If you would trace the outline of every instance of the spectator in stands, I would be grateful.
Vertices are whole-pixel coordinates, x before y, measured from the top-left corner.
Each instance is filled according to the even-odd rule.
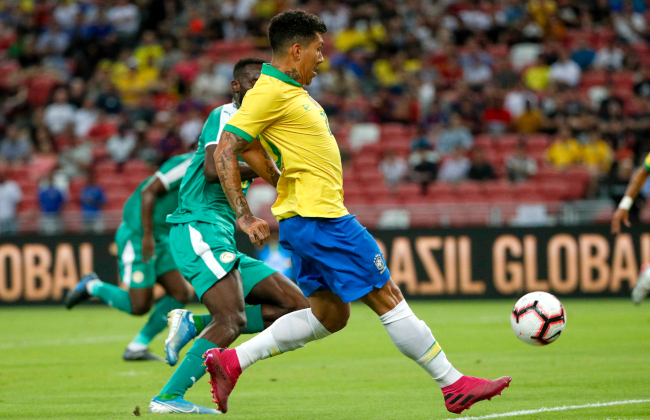
[[[607,39],[607,44],[597,51],[594,63],[595,67],[611,71],[615,71],[621,69],[623,65],[623,51],[616,43],[614,38]]]
[[[516,121],[517,131],[522,134],[535,133],[540,131],[543,123],[542,114],[540,110],[533,107],[530,101],[526,101],[525,109],[524,113],[519,116]]]
[[[534,158],[528,155],[525,140],[520,140],[513,154],[506,160],[506,169],[509,180],[515,182],[526,180],[534,176],[537,172],[537,164]]]
[[[520,78],[516,79],[514,88],[506,94],[504,101],[504,105],[514,120],[520,117],[526,110],[527,101],[528,102],[535,106],[538,104],[538,99],[536,94],[530,90]]]
[[[528,87],[534,91],[541,91],[547,88],[550,77],[550,69],[547,64],[543,62],[541,58],[537,58],[532,65],[528,67],[525,71],[523,75],[523,79]]]
[[[140,97],[153,86],[154,83],[159,80],[159,72],[155,67],[145,66],[138,68],[138,61],[135,57],[131,57],[126,61],[127,71],[121,73],[115,78],[114,82],[120,93],[123,101],[126,105],[133,105],[137,104]]]
[[[118,132],[109,138],[106,145],[107,150],[112,160],[117,163],[118,171],[122,171],[124,163],[130,159],[135,149],[137,141],[135,133],[129,130],[127,124],[123,124],[118,128]]]
[[[107,12],[107,18],[119,36],[127,42],[132,42],[139,29],[140,23],[140,14],[137,7],[133,4],[130,4],[129,0],[116,0],[114,6],[110,7]]]
[[[419,148],[431,149],[431,143],[430,143],[428,130],[426,125],[422,124],[418,125],[415,136],[411,140],[411,150],[413,151]]]
[[[148,30],[143,32],[140,46],[135,49],[133,55],[138,61],[138,66],[143,67],[150,66],[159,67],[164,56],[164,51],[162,47],[158,42],[154,31]]]
[[[487,106],[483,112],[482,119],[485,131],[491,134],[499,135],[509,131],[512,118],[509,112],[504,108],[502,99],[498,97],[493,97],[488,100]]]
[[[105,111],[109,114],[117,114],[121,113],[123,106],[121,97],[116,87],[113,83],[108,82],[106,87],[104,91],[98,95],[96,103],[97,107]]]
[[[589,171],[590,177],[590,183],[588,188],[587,197],[591,199],[595,197],[599,186],[601,182],[607,175],[610,171],[613,160],[613,151],[610,145],[602,139],[598,130],[592,128],[586,143],[583,147],[582,154],[582,158]]]
[[[55,235],[61,233],[63,229],[63,222],[61,216],[62,210],[66,200],[64,192],[54,184],[54,175],[51,173],[41,185],[38,192],[39,206],[41,212],[40,227],[41,234],[50,235]]]
[[[201,114],[200,110],[197,105],[192,105],[189,110],[187,119],[182,125],[179,132],[181,138],[185,146],[188,146],[194,143],[198,138],[201,133],[203,126],[204,122],[204,118]]]
[[[179,154],[184,152],[185,148],[182,140],[178,133],[178,129],[171,127],[173,128],[167,128],[167,132],[158,145],[158,149],[162,160],[165,161],[171,157]]]
[[[39,37],[36,44],[36,51],[40,54],[45,55],[62,56],[70,44],[71,40],[69,34],[62,30],[60,26],[54,21]]]
[[[96,183],[96,176],[94,170],[89,170],[86,176],[86,184],[83,188],[80,195],[79,200],[81,206],[84,231],[88,232],[101,233],[104,231],[104,223],[102,209],[106,203],[106,195],[104,189]]]
[[[74,115],[75,133],[76,136],[86,136],[97,120],[99,112],[95,106],[95,101],[92,97],[87,97],[83,100],[82,107],[76,110]]]
[[[231,81],[214,72],[212,63],[209,59],[203,58],[199,60],[200,71],[192,85],[192,96],[196,99],[204,102],[205,103],[211,103],[229,91]]]
[[[634,92],[635,96],[640,96],[646,98],[650,98],[650,66],[643,66],[640,73],[635,75]]]
[[[0,166],[0,235],[16,234],[17,230],[17,219],[16,221],[17,208],[22,200],[22,191],[19,185],[14,181],[7,179],[7,168],[3,166]]]
[[[563,126],[560,130],[556,138],[546,152],[546,157],[549,162],[558,169],[565,169],[574,165],[580,162],[582,154],[581,151],[581,146],[577,140],[573,138],[569,129],[567,126]]]
[[[497,177],[493,166],[487,161],[485,153],[483,149],[477,147],[472,151],[471,160],[471,166],[467,175],[469,179],[479,181],[496,179]]]
[[[17,124],[11,124],[6,128],[5,137],[0,143],[0,162],[5,161],[3,162],[14,164],[25,163],[30,159],[31,151],[31,143],[27,135],[27,130],[21,130]]]
[[[461,146],[457,146],[453,151],[453,154],[447,159],[443,161],[437,178],[442,181],[447,181],[454,182],[466,179],[471,166],[471,162],[465,155],[466,151]]]
[[[391,191],[395,191],[399,183],[403,180],[407,173],[408,167],[405,161],[402,157],[397,156],[393,150],[387,150],[384,155],[383,159],[380,163],[379,168],[384,178],[384,181]]]
[[[452,114],[448,125],[439,135],[437,143],[437,150],[443,155],[449,154],[453,152],[458,148],[469,150],[473,145],[473,137],[469,129],[463,125],[463,122],[459,114]]]
[[[579,36],[577,40],[577,45],[570,58],[579,65],[582,70],[584,70],[590,66],[591,66],[595,59],[596,55],[595,51],[587,41],[586,37]]]
[[[56,135],[64,131],[70,123],[74,124],[75,112],[75,108],[68,103],[68,94],[65,88],[58,88],[54,93],[53,98],[53,102],[45,108],[44,121],[50,132]]]
[[[440,155],[436,152],[431,150],[430,146],[420,143],[415,146],[409,158],[409,165],[411,173],[410,177],[412,181],[420,183],[421,187],[421,194],[426,196],[429,184],[436,179],[438,171],[438,167],[440,160]]]
[[[89,168],[93,161],[92,146],[88,141],[83,138],[72,136],[70,146],[63,152],[59,154],[59,166],[64,174],[69,177],[75,177],[84,175],[87,169]]]
[[[563,49],[559,51],[559,59],[550,66],[550,78],[555,83],[562,83],[567,85],[572,88],[576,87],[579,84],[581,75],[581,70],[579,65],[571,59],[567,51]]]
[[[513,70],[510,61],[505,57],[497,60],[492,80],[493,80],[496,85],[499,89],[508,90],[514,88],[517,82],[521,80],[520,74]]]
[[[605,182],[601,190],[603,196],[611,199],[612,203],[619,203],[624,196],[629,182],[635,170],[634,155],[628,150],[625,151],[628,153],[622,153],[621,158],[616,161],[609,178]],[[630,222],[636,225],[640,222],[640,212],[646,201],[642,194],[638,194],[629,212],[629,218]]]

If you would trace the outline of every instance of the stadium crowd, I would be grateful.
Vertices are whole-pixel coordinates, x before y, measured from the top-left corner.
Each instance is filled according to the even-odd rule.
[[[101,209],[119,209],[136,185],[166,159],[185,150],[199,136],[205,117],[213,108],[230,101],[230,82],[235,61],[247,55],[270,59],[265,34],[269,18],[283,10],[296,7],[318,15],[327,23],[325,62],[308,91],[325,109],[346,161],[346,202],[372,202],[372,197],[364,196],[364,183],[380,181],[392,197],[410,184],[431,203],[439,199],[434,185],[461,181],[559,179],[570,170],[585,182],[578,189],[552,199],[616,196],[650,147],[650,30],[646,0],[441,0],[323,1],[223,0],[3,0],[0,9],[0,232],[16,232],[16,213],[40,210],[40,230],[50,233],[60,232],[62,210],[81,211],[85,229],[102,231]]]

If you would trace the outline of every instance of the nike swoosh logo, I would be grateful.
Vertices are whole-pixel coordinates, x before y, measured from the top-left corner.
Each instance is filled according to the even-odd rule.
[[[307,106],[303,106],[304,109],[307,110],[309,109],[310,105],[309,103]]]

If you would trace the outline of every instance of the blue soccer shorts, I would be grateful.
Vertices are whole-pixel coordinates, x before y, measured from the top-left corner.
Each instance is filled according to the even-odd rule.
[[[308,218],[296,216],[280,221],[280,244],[287,250],[292,252],[292,263],[295,279],[306,297],[318,290],[330,290],[347,303],[358,299],[366,295],[375,288],[382,288],[391,277],[383,256],[374,239],[352,214],[342,217],[333,219],[321,218]]]

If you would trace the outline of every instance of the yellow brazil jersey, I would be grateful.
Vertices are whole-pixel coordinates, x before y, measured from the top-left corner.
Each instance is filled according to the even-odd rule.
[[[258,136],[263,146],[278,163],[282,173],[277,185],[278,199],[271,209],[278,221],[298,215],[305,217],[338,218],[349,214],[343,203],[342,172],[341,158],[337,143],[330,130],[326,114],[321,106],[305,91],[301,85],[269,64],[264,64],[260,77],[253,88],[247,92],[240,109],[229,121],[223,129],[240,136],[249,142]]]

